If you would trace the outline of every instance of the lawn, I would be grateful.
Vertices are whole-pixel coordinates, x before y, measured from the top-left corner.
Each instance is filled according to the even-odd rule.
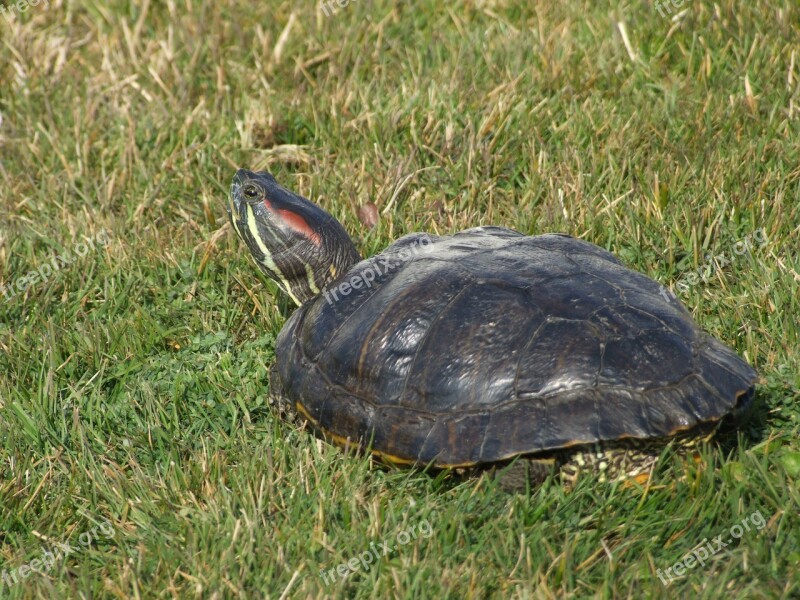
[[[547,598],[800,597],[800,5],[790,0],[515,2],[511,0],[285,2],[22,0],[0,13],[0,598]],[[348,454],[279,419],[269,408],[266,374],[274,359],[274,340],[292,308],[273,283],[260,274],[227,222],[225,206],[235,168],[269,169],[283,185],[318,202],[342,222],[365,257],[408,232],[448,233],[490,223],[530,233],[564,232],[598,244],[675,292],[705,329],[734,348],[760,371],[754,414],[739,429],[702,448],[699,463],[667,449],[647,485],[603,484],[585,478],[571,491],[552,480],[526,494],[508,495],[492,481],[385,468],[367,457]],[[363,221],[367,202],[377,205],[377,224],[371,230]]]

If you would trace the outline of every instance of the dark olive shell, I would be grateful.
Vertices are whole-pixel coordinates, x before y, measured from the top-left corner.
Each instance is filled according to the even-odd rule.
[[[612,254],[592,244],[564,235],[527,236],[505,228],[485,227],[441,237],[415,234],[402,238],[383,253],[359,263],[292,315],[277,339],[277,384],[305,417],[328,436],[370,448],[390,460],[448,466],[468,466],[588,443],[669,437],[717,421],[750,405],[756,372],[730,348],[701,331],[681,303],[656,282],[623,266]]]

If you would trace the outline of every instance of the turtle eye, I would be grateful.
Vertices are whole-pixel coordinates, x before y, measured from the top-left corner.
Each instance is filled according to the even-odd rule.
[[[251,200],[257,199],[259,196],[259,190],[257,186],[251,183],[244,185],[243,192],[245,197]]]

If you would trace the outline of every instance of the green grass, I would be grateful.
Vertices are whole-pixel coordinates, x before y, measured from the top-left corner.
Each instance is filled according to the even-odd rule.
[[[0,285],[7,286],[106,229],[109,241],[0,303],[0,570],[19,569],[61,541],[79,550],[10,588],[0,579],[0,597],[232,598],[397,597],[497,598],[607,597],[796,598],[800,592],[800,326],[800,9],[794,1],[686,1],[675,23],[647,2],[353,1],[327,18],[314,2],[65,2],[35,6],[9,22],[0,14]],[[756,416],[736,435],[705,450],[699,467],[667,452],[647,488],[581,482],[572,493],[551,482],[527,495],[506,496],[486,480],[454,481],[413,471],[383,469],[366,458],[350,456],[277,419],[268,407],[266,377],[285,307],[225,222],[224,203],[235,167],[271,170],[281,182],[320,203],[342,221],[365,256],[410,231],[446,233],[491,222],[534,234],[560,230],[618,253],[626,264],[673,288],[705,329],[739,350],[761,373]],[[755,512],[765,521],[666,588],[657,576],[705,539],[727,534]],[[365,569],[326,585],[318,574],[427,523],[430,529]],[[358,207],[375,201],[381,220],[371,232],[358,222]],[[739,255],[733,248],[758,230],[766,241]],[[710,268],[707,254],[732,260]]]

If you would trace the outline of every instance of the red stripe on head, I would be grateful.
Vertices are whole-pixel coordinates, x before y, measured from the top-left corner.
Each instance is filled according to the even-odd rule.
[[[311,241],[317,246],[321,247],[321,239],[319,235],[308,223],[301,215],[286,209],[275,209],[271,202],[266,197],[263,201],[265,208],[270,212],[287,227],[293,231],[297,232],[305,238]]]
[[[307,222],[302,216],[289,210],[280,209],[275,212],[286,226],[311,241],[317,246],[321,246],[321,240],[319,235]]]

